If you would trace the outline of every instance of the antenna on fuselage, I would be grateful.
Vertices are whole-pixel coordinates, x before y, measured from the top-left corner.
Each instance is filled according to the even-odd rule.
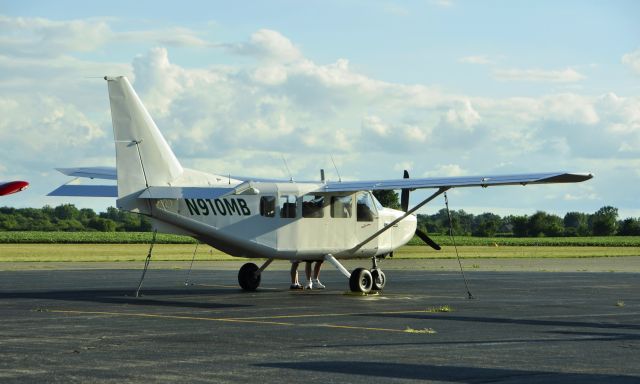
[[[289,168],[285,157],[283,156],[285,155],[281,155],[283,161],[286,169],[288,173],[290,178],[290,182],[294,182],[292,175]]]
[[[335,162],[332,155],[330,155],[331,160],[333,164],[339,179],[339,182],[341,182],[341,177]]]

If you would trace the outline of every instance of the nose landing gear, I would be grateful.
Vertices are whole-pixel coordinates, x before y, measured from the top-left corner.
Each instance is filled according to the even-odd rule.
[[[364,268],[356,268],[351,274],[349,280],[349,285],[352,292],[368,293],[371,291],[379,291],[383,289],[386,283],[386,278],[384,272],[377,266],[377,257],[372,257],[372,267],[370,271]]]

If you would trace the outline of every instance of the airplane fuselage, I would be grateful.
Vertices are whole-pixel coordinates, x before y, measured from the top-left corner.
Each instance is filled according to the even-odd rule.
[[[263,183],[254,183],[251,193],[225,196],[217,198],[177,199],[173,200],[165,199],[157,200],[150,212],[155,226],[161,231],[176,233],[178,228],[184,233],[195,237],[213,247],[236,256],[307,260],[320,259],[328,254],[333,254],[352,248],[403,214],[404,212],[382,207],[370,192],[340,193],[316,192],[322,189],[322,184],[304,183]],[[384,255],[407,243],[412,237],[416,228],[416,217],[410,215],[379,236],[368,242],[355,253],[344,258],[357,258]]]

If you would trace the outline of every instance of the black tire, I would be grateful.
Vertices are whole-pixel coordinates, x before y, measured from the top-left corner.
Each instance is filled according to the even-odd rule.
[[[367,269],[363,268],[356,268],[351,274],[349,281],[350,288],[352,292],[368,293],[371,291],[373,280],[371,273]]]
[[[373,269],[372,271],[371,269],[372,281],[372,290],[376,290],[378,291],[383,290],[384,287],[386,283],[386,277],[383,271],[379,269]]]
[[[261,279],[261,275],[257,273],[258,269],[259,269],[257,265],[253,263],[245,263],[240,269],[238,275],[238,280],[239,284],[243,290],[250,291],[255,291],[260,284]]]

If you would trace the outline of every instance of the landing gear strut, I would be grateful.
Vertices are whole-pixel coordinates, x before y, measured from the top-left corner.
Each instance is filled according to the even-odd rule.
[[[383,289],[386,283],[386,278],[384,272],[378,267],[377,263],[377,259],[374,255],[372,258],[372,266],[371,273],[373,280],[372,289],[379,291]]]
[[[379,269],[372,269],[371,273],[373,280],[372,290],[376,290],[379,291],[383,289],[386,283],[386,279],[385,275],[383,271]]]

